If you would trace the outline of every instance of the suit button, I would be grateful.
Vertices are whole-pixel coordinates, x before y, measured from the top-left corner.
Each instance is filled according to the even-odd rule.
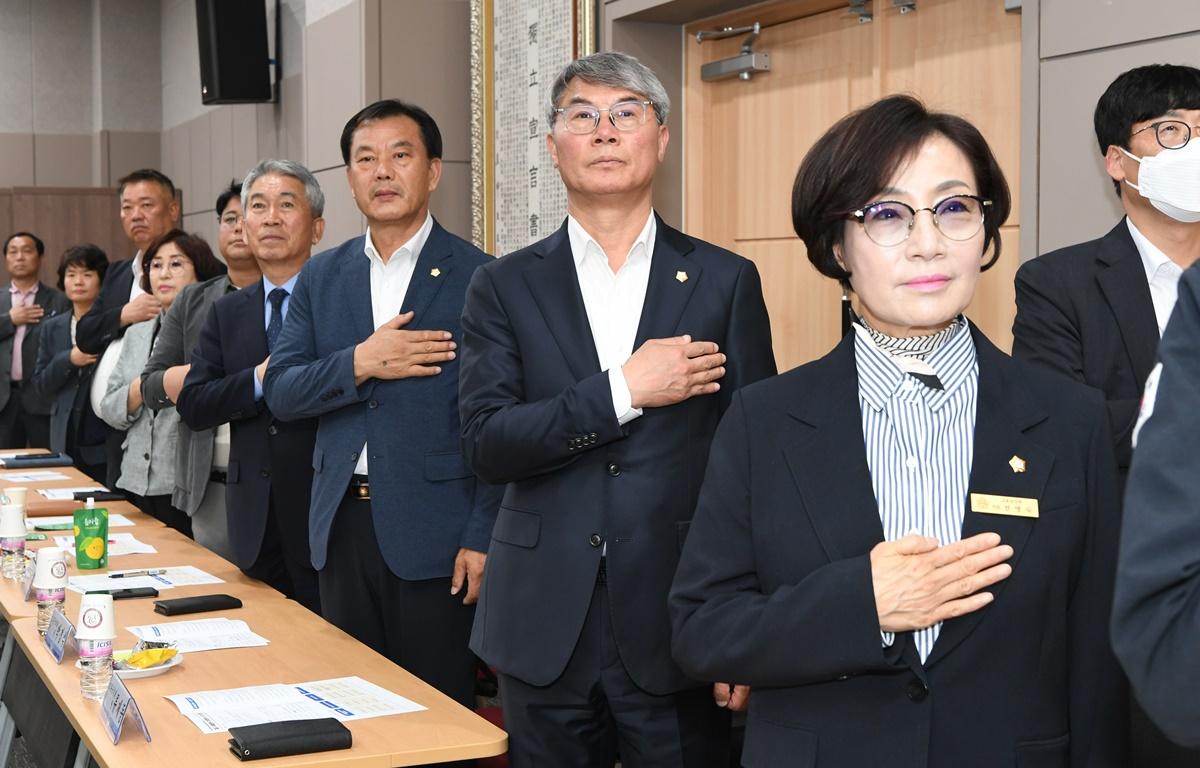
[[[374,400],[370,400],[368,404],[369,409],[374,409],[378,407],[378,402]]]
[[[925,683],[918,679],[914,679],[907,684],[905,691],[908,698],[914,702],[920,702],[926,699],[928,695],[928,688]]]
[[[264,478],[269,478],[270,476],[270,471],[266,469],[264,469],[260,471],[260,476]]]
[[[275,425],[270,425],[268,428],[268,434],[273,436],[277,434],[278,430]]]
[[[621,473],[621,469],[619,465],[615,463],[609,463],[607,466],[607,472],[610,476],[615,477],[619,476]]]
[[[150,455],[147,453],[144,454],[144,459],[147,460],[151,459],[150,458]]]
[[[603,537],[597,533],[593,533],[589,538],[589,542],[592,547],[599,547],[603,542]]]
[[[574,451],[577,447],[573,444],[574,443],[569,441],[567,445],[569,451]]]

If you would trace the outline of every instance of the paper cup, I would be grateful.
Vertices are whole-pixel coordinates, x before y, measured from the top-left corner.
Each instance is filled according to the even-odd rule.
[[[47,591],[62,589],[68,584],[68,571],[66,561],[66,552],[58,547],[43,547],[37,551],[34,581],[34,588]]]
[[[76,638],[83,640],[110,640],[115,638],[115,621],[112,595],[106,594],[84,594],[81,599],[78,620],[76,624]]]
[[[23,487],[11,487],[6,489],[2,492],[0,501],[6,504],[10,504],[19,506],[23,508],[26,503],[27,488]]]
[[[5,504],[0,507],[0,538],[24,538],[27,532],[25,522],[24,510],[23,506]]]

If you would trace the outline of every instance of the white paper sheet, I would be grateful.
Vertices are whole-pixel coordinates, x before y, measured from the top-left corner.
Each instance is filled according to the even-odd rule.
[[[165,697],[174,703],[182,714],[206,734],[219,733],[233,727],[292,719],[311,719],[331,717],[344,721],[406,713],[424,710],[424,706],[357,677],[342,678],[289,685],[279,684],[171,695]]]
[[[111,579],[107,573],[69,577],[67,588],[78,593],[90,591],[146,587],[152,587],[161,590],[173,587],[224,583],[222,579],[216,577],[193,566],[165,567],[166,574],[152,576]]]
[[[157,554],[157,550],[151,545],[136,539],[132,533],[110,533],[108,537],[108,557],[133,554]],[[69,556],[75,557],[75,541],[74,536],[68,535],[64,536],[56,535],[54,539],[56,545],[66,550]]]
[[[73,525],[74,521],[72,515],[63,515],[61,516],[48,516],[27,518],[26,523],[27,529],[33,530],[35,526],[42,525],[49,525],[62,524]],[[130,519],[119,513],[110,513],[109,517],[108,526],[110,529],[116,527],[134,527],[135,525]]]
[[[179,652],[186,653],[227,648],[265,646],[270,641],[252,632],[244,621],[216,618],[209,619],[178,621],[130,627],[126,628],[140,639],[158,641],[175,641]]]
[[[37,489],[38,494],[49,500],[56,501],[66,501],[73,500],[77,492],[84,492],[107,491],[105,487],[92,485],[94,486],[83,486],[62,488],[42,489]]]
[[[52,470],[36,470],[24,471],[16,470],[14,471],[0,472],[0,480],[10,483],[27,483],[57,481],[70,479],[68,475]]]

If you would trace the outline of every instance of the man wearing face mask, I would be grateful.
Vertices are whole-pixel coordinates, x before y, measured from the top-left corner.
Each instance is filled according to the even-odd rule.
[[[1200,256],[1200,70],[1188,66],[1152,65],[1129,70],[1115,79],[1098,101],[1093,118],[1100,150],[1126,215],[1105,237],[1045,254],[1023,265],[1017,273],[1013,355],[1045,364],[1105,393],[1122,496],[1132,455],[1132,436],[1144,387],[1156,360],[1159,341],[1174,307],[1181,273]],[[1134,701],[1132,719],[1135,766],[1200,766],[1200,754],[1173,745],[1151,724]]]

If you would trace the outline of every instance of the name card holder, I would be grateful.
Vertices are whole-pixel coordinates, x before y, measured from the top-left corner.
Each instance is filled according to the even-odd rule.
[[[146,723],[135,700],[119,675],[114,672],[112,676],[101,705],[100,714],[102,722],[114,745],[119,742],[127,713],[131,713],[147,743],[152,740]]]
[[[76,630],[74,626],[61,610],[54,610],[46,633],[43,639],[44,644],[54,658],[57,665],[62,662],[67,645],[73,642]]]
[[[27,559],[24,574],[22,580],[22,592],[24,601],[29,602],[34,593],[33,583],[36,569],[36,565],[34,559]]]

